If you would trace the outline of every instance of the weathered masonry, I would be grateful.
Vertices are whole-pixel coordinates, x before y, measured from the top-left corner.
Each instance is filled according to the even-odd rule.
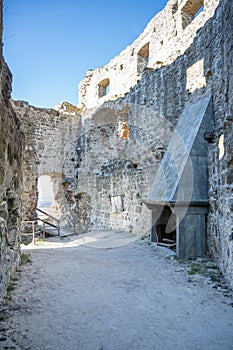
[[[219,264],[228,281],[232,283],[233,270],[232,255],[232,131],[232,78],[230,72],[232,61],[232,4],[228,1],[208,0],[184,0],[180,1],[170,0],[164,10],[152,19],[138,39],[103,67],[87,72],[85,79],[79,85],[80,104],[77,108],[66,103],[61,105],[57,111],[41,110],[19,103],[15,108],[26,134],[24,177],[28,181],[24,193],[24,211],[29,219],[34,212],[37,196],[35,189],[38,177],[47,174],[53,180],[56,202],[56,213],[65,225],[71,225],[78,233],[93,228],[124,229],[134,233],[143,234],[156,230],[155,239],[161,243],[168,241],[176,245],[177,254],[181,256],[201,255],[205,252],[212,255]],[[167,158],[170,143],[184,113],[187,125],[200,121],[190,132],[197,132],[193,136],[185,130],[181,136],[184,142],[193,139],[188,158],[194,168],[183,186],[185,197],[188,189],[194,187],[193,196],[178,215],[184,201],[173,198],[167,200],[156,198],[155,208],[149,208],[156,196],[156,176]],[[201,102],[208,100],[208,116],[195,114],[195,109]],[[166,205],[156,224],[152,219],[158,203]],[[169,221],[177,223],[168,236],[164,232]],[[171,184],[175,185],[175,172],[168,172]],[[178,186],[182,185],[182,175]],[[167,162],[168,168],[173,163]],[[27,127],[28,121],[32,129]]]
[[[20,260],[20,229],[21,207],[22,175],[21,165],[22,161],[24,137],[20,127],[19,121],[14,112],[11,106],[10,98],[11,88],[11,82],[12,76],[2,56],[2,1],[0,1],[0,303],[12,276],[19,264]]]
[[[103,104],[103,102],[110,99],[112,100],[124,95],[141,80],[143,74],[149,74],[150,71],[171,65],[178,57],[181,57],[190,46],[197,32],[213,15],[218,4],[218,0],[211,0],[207,1],[201,0],[180,0],[172,1],[170,0],[164,10],[152,19],[137,40],[109,62],[108,64],[93,71],[91,70],[87,71],[85,78],[79,85],[79,98],[81,106],[89,108]],[[201,57],[187,68],[187,79],[186,83],[187,90],[193,90],[205,86],[206,82],[206,77],[204,73],[204,62]]]
[[[204,250],[214,257],[231,285],[233,278],[233,228],[232,213],[233,209],[232,176],[233,171],[232,136],[232,76],[230,72],[233,58],[232,29],[233,4],[229,1],[207,0],[168,1],[164,10],[153,18],[139,38],[106,65],[93,71],[88,71],[85,78],[79,85],[80,105],[84,110],[83,119],[87,125],[96,123],[91,133],[85,135],[85,128],[82,138],[78,140],[79,158],[74,187],[77,192],[85,192],[90,201],[91,213],[89,219],[90,226],[122,228],[136,232],[146,232],[157,225],[158,231],[170,222],[178,220],[172,202],[161,199],[165,208],[157,223],[151,220],[151,213],[144,205],[156,196],[156,175],[159,171],[160,164],[166,159],[166,150],[182,113],[189,109],[190,124],[198,116],[193,113],[200,100],[204,98],[210,98],[209,121],[201,134],[197,134],[196,145],[191,151],[190,156],[193,166],[194,181],[185,185],[186,191],[191,185],[195,187],[194,196],[200,193],[200,198],[190,198],[190,205],[183,220],[178,227],[179,234],[172,231],[170,236],[163,238],[175,241],[179,252],[183,251],[182,255],[202,254]],[[116,137],[118,123],[126,121],[130,130],[130,137],[127,141]],[[108,87],[103,94],[99,94],[99,89],[103,82],[108,82]],[[175,197],[176,210],[181,207]],[[184,142],[190,135],[183,133]],[[162,235],[157,231],[156,240]],[[182,243],[188,239],[185,249]],[[155,190],[150,197],[151,189]]]
[[[54,194],[53,214],[59,218],[64,226],[69,225],[76,233],[85,232],[92,228],[125,230],[138,234],[150,233],[152,238],[159,244],[169,246],[180,256],[188,257],[209,254],[217,261],[229,285],[233,286],[233,148],[232,144],[233,124],[232,76],[231,71],[233,56],[233,3],[228,0],[170,0],[162,11],[152,19],[138,39],[107,64],[93,71],[89,70],[79,86],[79,97],[80,103],[78,107],[63,102],[56,110],[36,108],[20,101],[12,103],[25,138],[23,170],[23,220],[34,219],[38,198],[37,182],[40,177],[46,175],[50,177]],[[14,164],[5,165],[14,169]]]

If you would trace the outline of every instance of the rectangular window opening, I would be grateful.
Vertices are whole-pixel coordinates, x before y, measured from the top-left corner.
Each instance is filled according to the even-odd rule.
[[[110,200],[112,208],[112,212],[121,212],[125,210],[124,205],[124,195],[118,195],[116,196],[111,196]]]
[[[103,80],[98,84],[98,98],[100,98],[108,94],[110,90],[110,80],[107,78]]]
[[[182,26],[184,30],[204,9],[204,0],[195,0],[197,1],[188,0],[184,6],[181,11],[182,21]]]
[[[137,71],[140,75],[148,65],[149,61],[149,43],[147,43],[138,51],[137,56]]]

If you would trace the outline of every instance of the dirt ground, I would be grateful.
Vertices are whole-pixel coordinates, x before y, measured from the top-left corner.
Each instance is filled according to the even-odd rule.
[[[194,261],[185,264],[150,244],[145,240],[130,238],[123,233],[99,233],[76,239],[51,240],[36,247],[24,250],[24,254],[30,253],[32,262],[22,267],[18,277],[17,285],[1,310],[0,335],[0,349],[43,350],[178,350],[233,350],[233,300],[231,291],[220,285],[216,267],[207,261]]]

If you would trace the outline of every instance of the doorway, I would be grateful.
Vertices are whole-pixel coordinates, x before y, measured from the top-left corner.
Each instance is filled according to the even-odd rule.
[[[160,246],[173,250],[175,253],[176,249],[176,217],[174,213],[173,215],[171,208],[165,205],[160,216],[156,223],[156,231],[157,245]]]
[[[42,210],[50,214],[54,213],[55,207],[55,196],[53,182],[51,176],[47,175],[41,175],[38,179],[38,184],[37,189],[38,187],[38,202],[37,207]]]

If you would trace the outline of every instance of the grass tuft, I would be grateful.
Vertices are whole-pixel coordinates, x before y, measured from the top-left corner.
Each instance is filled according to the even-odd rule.
[[[30,255],[30,254],[23,253],[21,256],[21,265],[25,265],[32,262]]]
[[[14,290],[16,285],[13,283],[9,283],[7,286],[7,292],[10,292]]]

